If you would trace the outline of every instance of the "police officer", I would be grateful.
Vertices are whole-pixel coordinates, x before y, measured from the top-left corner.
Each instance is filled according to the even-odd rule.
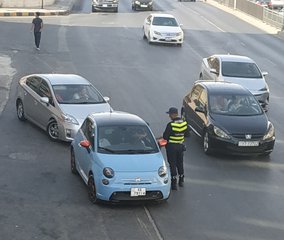
[[[178,184],[182,188],[184,184],[184,178],[183,155],[184,150],[185,152],[185,147],[183,143],[185,136],[189,135],[188,127],[187,126],[187,122],[178,116],[178,109],[174,107],[171,107],[168,112],[171,122],[168,123],[166,128],[163,134],[163,138],[167,140],[166,150],[168,163],[169,161],[171,176],[171,190],[177,190],[177,172],[179,176]]]

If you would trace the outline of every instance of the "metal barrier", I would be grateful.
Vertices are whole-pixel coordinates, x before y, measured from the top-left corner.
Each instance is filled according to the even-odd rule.
[[[234,9],[238,10],[254,17],[266,23],[283,31],[284,29],[284,15],[279,14],[278,11],[268,9],[268,8],[258,5],[254,2],[246,0],[214,0],[218,3],[228,7]]]

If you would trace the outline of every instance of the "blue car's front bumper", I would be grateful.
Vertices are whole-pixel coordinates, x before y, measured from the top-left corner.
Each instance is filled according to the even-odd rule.
[[[164,200],[168,199],[170,192],[170,177],[166,176],[162,178],[155,174],[154,178],[152,173],[142,173],[143,178],[130,176],[129,177],[130,173],[126,173],[119,176],[109,180],[109,184],[107,185],[102,184],[102,179],[98,179],[99,182],[96,183],[97,191],[97,197],[102,200],[107,201],[117,202],[121,201],[154,200]],[[136,197],[131,196],[131,188],[146,188],[146,194],[142,196],[134,196]]]

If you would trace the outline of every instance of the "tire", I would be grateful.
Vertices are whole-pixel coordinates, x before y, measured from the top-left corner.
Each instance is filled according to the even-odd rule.
[[[53,121],[50,121],[47,127],[47,133],[50,139],[54,141],[57,141],[59,138],[59,134],[58,125],[56,121],[55,120],[51,120]]]
[[[22,101],[20,100],[19,99],[16,106],[17,108],[17,116],[20,121],[24,121],[26,120],[24,111],[24,107]]]
[[[76,166],[75,156],[73,148],[71,150],[70,162],[71,164],[71,172],[76,175],[78,174],[78,172]]]
[[[177,45],[178,47],[182,47],[182,43],[178,43]]]
[[[98,199],[96,193],[96,189],[94,180],[93,175],[90,175],[88,181],[88,192],[89,200],[94,204],[98,203]]]
[[[205,154],[210,155],[212,152],[210,144],[210,141],[207,130],[204,134],[203,139],[203,149]]]
[[[92,12],[96,12],[96,10],[93,6],[92,8]]]
[[[114,13],[115,11],[117,14],[118,10],[118,7],[114,9]]]

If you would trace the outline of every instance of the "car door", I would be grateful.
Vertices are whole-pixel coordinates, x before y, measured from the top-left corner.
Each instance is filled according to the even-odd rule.
[[[41,83],[41,78],[40,78],[36,76],[32,76],[27,78],[23,87],[24,89],[24,96],[23,101],[25,112],[26,117],[30,119],[32,121],[36,123],[35,119],[37,114],[35,107],[37,104],[38,98],[39,100],[38,90]]]
[[[148,38],[151,25],[152,19],[152,15],[150,15],[145,19],[144,26],[144,31],[146,37],[147,35],[147,39]]]
[[[41,83],[38,89],[38,93],[39,97],[37,100],[37,102],[35,105],[35,109],[37,113],[35,117],[35,118],[38,123],[42,128],[46,128],[47,125],[51,117],[52,117],[57,113],[54,102],[54,99],[52,95],[51,90],[48,84],[45,79],[42,79]],[[49,103],[42,102],[41,99],[42,97],[46,97],[49,99]]]
[[[85,140],[89,141],[91,145],[88,151],[86,148],[80,146],[80,157],[79,155],[80,163],[80,167],[85,177],[88,177],[90,171],[92,167],[92,163],[94,160],[93,161],[95,146],[95,126],[93,121],[89,118],[87,118],[84,123],[84,126],[81,127]]]
[[[195,85],[192,89],[190,93],[184,98],[184,105],[185,117],[188,123],[191,127],[197,134],[198,128],[197,117],[198,119],[197,113],[195,110],[197,106],[198,100],[201,93],[202,89],[200,85]]]
[[[201,111],[195,111],[196,113],[195,117],[196,116],[195,120],[196,128],[199,134],[202,135],[203,133],[204,128],[207,126],[208,120],[208,97],[207,90],[203,87],[200,88],[200,93],[196,106],[199,110],[203,110]]]

